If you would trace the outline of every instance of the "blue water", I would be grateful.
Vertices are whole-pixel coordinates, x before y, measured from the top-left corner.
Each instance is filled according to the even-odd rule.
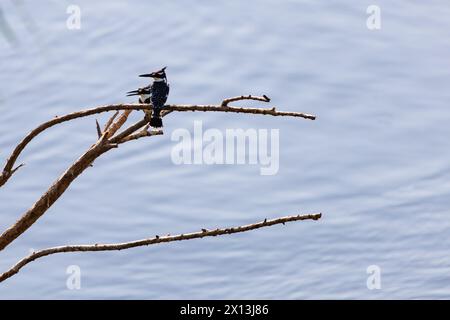
[[[117,252],[60,254],[43,258],[25,267],[20,273],[0,284],[0,298],[52,298],[65,299],[142,298],[146,299],[219,298],[335,299],[354,298],[450,298],[450,150],[448,141],[450,134],[450,58],[450,7],[446,1],[233,1],[219,3],[208,1],[75,1],[81,10],[81,30],[68,30],[66,25],[68,1],[1,1],[0,60],[0,158],[2,163],[27,132],[53,116],[99,105],[134,101],[123,94],[145,83],[137,75],[166,65],[171,88],[169,103],[219,103],[223,98],[243,94],[266,94],[279,109],[317,114],[317,120],[214,113],[173,113],[165,119],[164,135],[128,143],[98,159],[36,224],[0,254],[0,270],[5,270],[32,250],[66,244],[120,242],[168,233],[174,234],[249,223],[289,214],[323,212],[323,218],[317,222],[305,221],[235,235],[166,244]],[[95,116],[49,129],[30,144],[18,161],[27,163],[0,191],[0,230],[9,227],[96,138]],[[256,165],[173,165],[171,133],[180,127],[193,131],[194,120],[202,120],[204,129],[280,129],[280,170],[275,176],[262,176]],[[368,30],[366,8],[373,3],[381,7],[381,30]],[[68,290],[66,269],[73,264],[81,268],[81,290]],[[381,289],[367,289],[367,266],[376,265],[381,269]],[[140,119],[141,112],[133,112],[132,120]],[[96,117],[104,124],[108,115]],[[240,103],[260,107],[263,103]]]

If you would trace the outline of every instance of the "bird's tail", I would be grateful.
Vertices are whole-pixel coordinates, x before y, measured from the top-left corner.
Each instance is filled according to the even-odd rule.
[[[163,127],[162,119],[160,115],[161,109],[157,108],[154,108],[153,111],[150,121],[150,125],[151,127],[158,128]]]

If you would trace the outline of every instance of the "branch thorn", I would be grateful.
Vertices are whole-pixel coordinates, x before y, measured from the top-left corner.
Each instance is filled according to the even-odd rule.
[[[98,137],[99,139],[102,135],[102,134],[99,123],[98,122],[96,118],[95,122],[96,120],[96,128]]]
[[[26,163],[22,163],[19,165],[11,171],[10,176],[14,174],[17,170],[26,165],[24,164]]]

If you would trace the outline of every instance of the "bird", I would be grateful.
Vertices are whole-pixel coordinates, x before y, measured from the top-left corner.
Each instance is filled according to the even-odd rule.
[[[142,74],[138,77],[149,77],[153,78],[153,82],[147,86],[143,87],[127,92],[127,96],[139,95],[139,103],[151,103],[153,112],[150,121],[150,126],[155,128],[159,128],[163,126],[163,125],[160,113],[168,97],[170,87],[167,81],[167,77],[165,71],[166,67],[161,69],[147,74]]]

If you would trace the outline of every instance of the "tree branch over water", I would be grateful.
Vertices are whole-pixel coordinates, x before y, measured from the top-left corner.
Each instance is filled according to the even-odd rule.
[[[30,142],[42,132],[58,124],[106,112],[114,112],[102,129],[97,120],[95,124],[96,142],[77,159],[48,189],[17,221],[0,235],[0,252],[4,249],[35,223],[59,198],[68,188],[74,180],[88,168],[92,166],[93,162],[103,154],[128,142],[142,138],[155,136],[163,134],[163,130],[150,130],[148,123],[152,108],[150,104],[116,104],[112,105],[101,106],[64,115],[55,118],[40,125],[25,136],[21,142],[17,145],[7,160],[0,178],[0,189],[23,164],[16,166],[16,162],[22,152]],[[0,276],[1,281],[13,275],[26,264],[40,257],[59,252],[116,250],[111,248],[125,249],[140,245],[144,245],[212,236],[248,231],[258,228],[291,221],[310,219],[318,220],[321,214],[307,216],[294,216],[281,218],[247,226],[194,233],[185,235],[147,239],[124,244],[117,244],[86,246],[70,246],[54,248],[39,251],[22,260],[10,270]],[[244,100],[253,100],[265,102],[271,101],[267,96],[258,97],[249,95],[224,99],[221,105],[165,105],[160,116],[166,116],[173,112],[225,112],[275,116],[294,117],[311,120],[317,119],[314,115],[298,112],[277,111],[275,107],[269,108],[256,108],[229,106],[228,103]],[[120,131],[127,121],[130,114],[134,110],[145,110],[144,118]]]
[[[160,236],[156,235],[155,237],[122,243],[82,245],[71,245],[48,248],[34,252],[17,263],[7,271],[0,275],[0,283],[16,274],[27,264],[37,259],[50,255],[59,253],[80,252],[107,251],[120,250],[163,243],[187,240],[231,234],[245,232],[261,228],[289,222],[305,220],[317,220],[321,218],[321,213],[315,213],[313,214],[299,215],[282,217],[269,220],[265,219],[264,221],[252,224],[235,227],[210,230],[204,229],[200,231],[184,234]]]
[[[118,104],[112,105],[101,106],[72,113],[62,116],[57,116],[53,119],[42,124],[30,132],[16,147],[8,159],[0,176],[0,187],[3,186],[20,166],[13,169],[15,163],[21,153],[31,140],[44,131],[56,125],[79,118],[85,117],[110,111],[125,110],[147,110],[151,111],[151,105],[147,104]],[[166,114],[175,111],[181,112],[198,111],[241,113],[266,115],[277,116],[298,117],[311,120],[315,120],[316,116],[310,114],[298,112],[290,112],[278,111],[274,108],[251,108],[216,105],[168,105],[164,107]],[[148,122],[144,119],[139,122],[140,127],[128,128],[134,130],[138,130]],[[130,132],[126,132],[127,136]],[[117,139],[114,139],[117,144]],[[119,137],[123,138],[124,136]]]

